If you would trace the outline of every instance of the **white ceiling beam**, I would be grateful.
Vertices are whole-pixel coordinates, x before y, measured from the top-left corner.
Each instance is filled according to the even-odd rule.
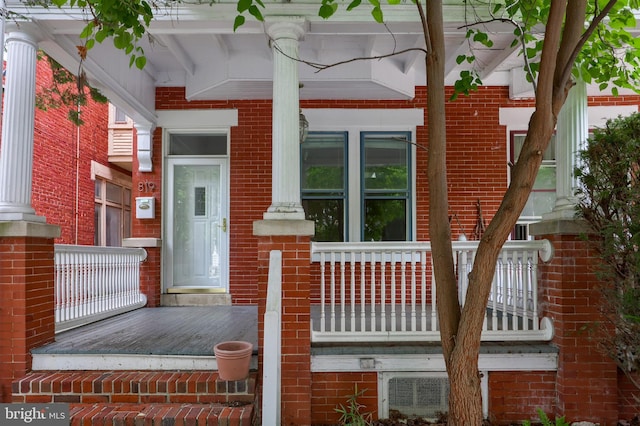
[[[490,76],[498,67],[513,55],[516,55],[520,47],[520,44],[516,44],[516,46],[508,46],[501,50],[497,51],[495,55],[491,61],[485,66],[484,66],[479,74],[481,79],[484,80]]]
[[[181,65],[188,75],[193,76],[195,72],[195,64],[191,57],[188,55],[187,50],[180,45],[175,36],[171,35],[154,35],[154,38],[160,43],[167,48],[167,49],[176,59]]]

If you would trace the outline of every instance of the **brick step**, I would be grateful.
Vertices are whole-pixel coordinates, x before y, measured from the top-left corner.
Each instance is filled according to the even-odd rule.
[[[17,403],[40,403],[57,402],[75,404],[225,404],[245,404],[255,402],[256,373],[252,371],[247,379],[238,381],[226,381],[219,379],[217,371],[35,371],[12,383],[12,402]]]
[[[254,408],[252,404],[232,403],[228,405],[218,404],[70,404],[70,426],[160,426],[173,425],[196,426],[251,426]]]

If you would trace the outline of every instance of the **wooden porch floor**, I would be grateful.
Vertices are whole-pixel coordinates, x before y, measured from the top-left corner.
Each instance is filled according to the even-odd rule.
[[[254,346],[254,353],[257,354],[258,341],[257,336],[257,306],[237,306],[174,307],[142,308],[57,334],[55,342],[33,350],[34,369],[95,369],[101,366],[113,368],[114,363],[122,369],[154,369],[153,360],[157,359],[168,368],[185,368],[214,367],[213,347],[219,342],[233,340],[250,341]],[[169,360],[181,359],[178,365],[167,365]],[[88,368],[87,363],[95,364],[95,368]]]

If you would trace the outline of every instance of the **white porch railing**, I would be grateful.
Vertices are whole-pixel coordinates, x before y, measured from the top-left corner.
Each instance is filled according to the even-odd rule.
[[[264,319],[263,377],[262,416],[262,426],[281,425],[281,402],[280,398],[281,390],[281,323],[282,309],[281,305],[282,293],[282,252],[274,249],[270,254],[266,308]]]
[[[64,245],[56,244],[55,249],[55,311],[56,333],[141,307],[146,304],[146,296],[140,292],[140,263],[146,259],[147,253],[141,248],[102,247],[90,246]]]
[[[317,342],[349,342],[440,341],[436,302],[436,287],[432,271],[430,242],[366,242],[362,243],[312,243],[312,260],[319,263],[319,282],[312,299],[312,341]],[[537,271],[538,257],[547,262],[552,257],[552,246],[547,240],[537,241],[507,241],[498,260],[487,309],[482,336],[483,341],[550,340],[554,334],[550,319],[539,317],[538,304]],[[453,243],[454,259],[458,275],[459,301],[463,305],[468,285],[468,277],[477,251],[478,241],[458,241]]]

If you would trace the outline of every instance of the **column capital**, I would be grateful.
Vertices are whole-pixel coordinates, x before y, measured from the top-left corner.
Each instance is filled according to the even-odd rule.
[[[25,43],[30,44],[36,48],[38,44],[37,40],[35,36],[28,32],[20,31],[14,31],[7,34],[5,38],[5,42],[8,43],[15,41],[17,41]]]
[[[266,30],[269,37],[274,40],[285,38],[299,40],[303,38],[308,28],[308,23],[304,17],[298,16],[266,16],[265,19]]]

